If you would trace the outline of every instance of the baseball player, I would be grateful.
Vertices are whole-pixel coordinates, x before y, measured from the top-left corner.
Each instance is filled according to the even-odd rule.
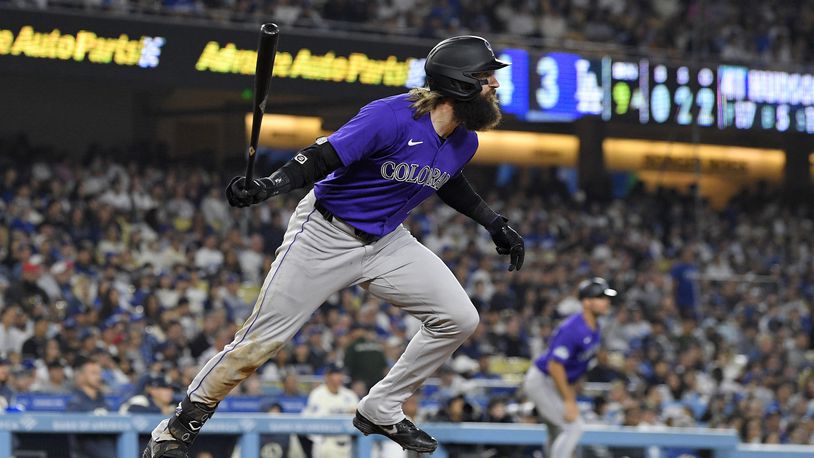
[[[533,362],[526,375],[524,383],[524,391],[534,404],[540,417],[548,425],[549,439],[549,450],[551,458],[571,458],[582,432],[582,423],[577,405],[574,384],[587,370],[600,345],[600,333],[597,318],[608,313],[610,305],[610,299],[618,293],[609,287],[606,280],[597,277],[580,282],[578,293],[583,309],[582,313],[574,314],[563,321],[552,335],[547,351]]]
[[[434,452],[438,442],[405,417],[401,404],[445,361],[475,329],[480,317],[461,285],[440,258],[418,242],[402,224],[410,211],[435,192],[450,207],[480,223],[490,233],[499,254],[510,256],[509,271],[521,269],[524,258],[524,240],[471,187],[461,171],[474,155],[478,145],[476,131],[495,127],[501,118],[495,90],[500,86],[493,72],[508,65],[496,58],[488,41],[477,36],[460,36],[444,40],[429,52],[425,65],[428,87],[373,101],[336,132],[303,149],[271,176],[247,182],[243,177],[235,177],[227,187],[226,196],[231,206],[246,207],[291,190],[315,185],[297,207],[250,316],[230,344],[208,362],[193,380],[174,416],[158,424],[142,457],[183,457],[204,424],[231,389],[257,369],[291,338],[330,295],[348,286],[360,284],[372,294],[404,309],[424,324],[386,376],[359,402],[353,424],[364,434],[382,434],[405,448],[419,452]]]

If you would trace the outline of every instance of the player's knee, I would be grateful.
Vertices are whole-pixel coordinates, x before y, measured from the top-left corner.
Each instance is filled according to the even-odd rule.
[[[473,307],[469,307],[465,313],[461,313],[456,322],[459,333],[462,338],[466,338],[473,334],[479,323],[480,318],[477,310]]]

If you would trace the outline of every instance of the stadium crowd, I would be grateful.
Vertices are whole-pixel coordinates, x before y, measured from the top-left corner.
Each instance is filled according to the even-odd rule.
[[[548,169],[506,169],[498,180],[494,169],[473,168],[471,178],[490,204],[507,215],[526,240],[527,254],[524,270],[510,275],[485,231],[432,197],[407,220],[412,233],[446,262],[466,288],[482,317],[477,331],[438,374],[439,383],[421,394],[421,416],[447,420],[534,421],[522,393],[511,390],[498,397],[482,380],[518,380],[519,372],[500,368],[499,361],[525,361],[541,353],[557,321],[580,307],[573,294],[579,279],[604,275],[621,294],[609,319],[602,324],[605,345],[587,379],[607,386],[581,403],[587,421],[641,427],[706,425],[737,428],[745,442],[814,443],[814,394],[812,305],[814,301],[813,207],[788,205],[767,191],[742,194],[722,209],[713,209],[689,196],[665,190],[650,194],[635,186],[624,199],[593,203],[572,192]],[[253,301],[282,237],[297,195],[282,196],[247,210],[229,209],[222,194],[229,174],[193,164],[152,165],[148,154],[92,147],[82,162],[49,157],[49,151],[33,148],[23,136],[0,139],[0,397],[13,409],[16,395],[33,392],[73,394],[69,410],[118,409],[97,400],[101,394],[119,394],[131,405],[144,407],[146,400],[128,397],[149,393],[157,410],[171,410],[166,387],[179,394],[206,360],[225,346],[253,308]],[[297,377],[320,376],[333,363],[344,365],[348,385],[360,398],[397,358],[420,323],[354,287],[330,298],[292,341],[232,394],[267,395],[304,394]]]
[[[613,47],[617,50],[680,57],[696,52],[699,57],[786,65],[811,61],[814,24],[814,14],[810,8],[800,8],[796,3],[777,0],[762,1],[634,0],[448,0],[437,2],[421,0],[163,0],[0,0],[14,4],[38,7],[66,6],[109,11],[115,14],[133,13],[164,14],[225,22],[257,22],[272,20],[282,25],[334,30],[341,29],[437,38],[470,33],[487,35],[495,42],[519,40],[557,47]]]

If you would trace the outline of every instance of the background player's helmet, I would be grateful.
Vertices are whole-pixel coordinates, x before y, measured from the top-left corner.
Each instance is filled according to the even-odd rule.
[[[612,298],[617,295],[617,291],[610,288],[608,282],[604,279],[600,277],[596,277],[583,281],[579,284],[578,291],[578,296],[580,300],[587,298],[594,298],[605,297]]]
[[[510,65],[496,58],[489,42],[481,37],[473,36],[458,36],[444,40],[434,47],[429,53],[425,63],[425,71],[430,89],[459,100],[466,101],[474,99],[481,91],[482,80],[472,77],[474,73],[496,70]]]

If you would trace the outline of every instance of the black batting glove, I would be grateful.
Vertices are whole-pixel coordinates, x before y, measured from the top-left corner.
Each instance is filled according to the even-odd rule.
[[[507,224],[508,219],[499,215],[495,220],[486,227],[492,238],[496,246],[497,253],[501,255],[510,255],[510,262],[509,271],[520,270],[523,264],[525,251],[523,238],[512,228]]]
[[[261,202],[278,193],[272,181],[268,178],[254,179],[248,182],[243,176],[233,177],[226,189],[226,195],[229,205],[233,207],[247,207]]]

